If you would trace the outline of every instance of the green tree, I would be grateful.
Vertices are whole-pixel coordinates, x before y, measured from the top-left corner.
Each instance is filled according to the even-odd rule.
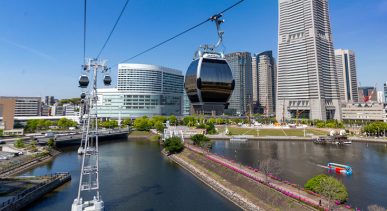
[[[195,117],[191,116],[185,116],[183,119],[183,121],[184,125],[189,126],[194,126],[196,122]]]
[[[196,135],[191,136],[191,140],[193,141],[194,145],[200,145],[201,142],[207,142],[211,140],[206,136],[202,134],[194,134]]]
[[[318,175],[314,177],[307,181],[308,182],[304,185],[305,189],[318,193],[326,197],[329,201],[329,205],[334,201],[332,200],[337,200],[341,202],[345,202],[346,201],[348,197],[348,193],[344,184],[335,178],[327,175],[321,174],[323,175]]]
[[[135,128],[140,131],[149,131],[152,127],[152,126],[149,121],[149,119],[145,116],[140,118],[135,119],[134,123],[133,124],[134,128]]]
[[[164,144],[164,148],[169,154],[173,154],[181,152],[184,148],[184,144],[182,143],[181,138],[180,138],[176,136],[169,138],[165,140]]]
[[[49,148],[55,147],[55,140],[52,138],[50,138],[47,143],[47,146],[51,147]]]
[[[168,119],[171,125],[173,125],[177,124],[177,117],[172,115],[172,117],[171,115]]]
[[[18,148],[24,148],[25,146],[24,141],[22,139],[18,138],[18,140],[17,138],[14,144],[15,147]]]
[[[3,136],[3,131],[4,130],[0,129],[0,136]]]
[[[165,127],[162,122],[158,121],[154,124],[154,127],[158,132],[163,133],[165,128]]]
[[[123,127],[127,127],[131,125],[132,124],[132,120],[130,119],[124,119],[123,121],[122,119],[121,126]]]
[[[64,118],[59,119],[57,123],[57,126],[62,129],[68,129],[70,127],[76,127],[77,125],[78,124],[74,121],[63,117]]]

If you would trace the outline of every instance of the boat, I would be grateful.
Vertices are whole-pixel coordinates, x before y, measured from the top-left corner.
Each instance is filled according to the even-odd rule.
[[[230,141],[233,142],[244,142],[248,141],[248,136],[244,135],[233,135],[235,136],[231,136]]]
[[[327,165],[328,169],[334,171],[334,172],[343,174],[350,175],[352,174],[352,170],[351,166],[347,165],[340,164],[334,163],[328,163]]]
[[[349,144],[353,143],[351,141],[347,139],[347,136],[343,135],[336,135],[332,136],[318,137],[312,140],[316,144],[336,144],[338,145]]]
[[[84,152],[84,150],[82,146],[81,145],[78,149],[77,153],[80,155],[82,155]]]

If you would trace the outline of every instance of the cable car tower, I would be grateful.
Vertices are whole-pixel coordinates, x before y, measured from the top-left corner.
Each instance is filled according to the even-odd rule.
[[[97,74],[100,73],[104,74],[104,85],[111,85],[111,78],[108,73],[109,69],[106,64],[106,61],[97,59],[88,59],[85,65],[83,65],[83,69],[84,73],[80,76],[79,83],[79,87],[84,90],[81,95],[81,97],[84,103],[83,120],[83,132],[80,149],[78,149],[78,153],[82,155],[82,160],[80,178],[77,198],[73,202],[71,210],[74,211],[104,211],[104,203],[102,200],[99,189],[100,188],[99,179],[99,156],[98,133],[97,97]],[[86,193],[85,196],[88,197],[94,194],[93,198],[87,201],[81,197],[82,193]],[[86,95],[86,90],[89,84],[89,79],[88,75],[92,75],[91,86]]]

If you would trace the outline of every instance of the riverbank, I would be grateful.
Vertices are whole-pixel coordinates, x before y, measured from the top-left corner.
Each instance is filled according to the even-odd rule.
[[[133,130],[128,134],[128,138],[132,140],[142,140],[157,141],[161,138],[160,137],[158,134],[151,131],[139,131]]]
[[[321,196],[314,196],[300,189],[287,184],[283,184],[279,181],[270,178],[267,183],[264,176],[245,167],[239,164],[236,165],[224,159],[208,153],[204,154],[196,150],[201,150],[189,145],[181,154],[168,156],[174,161],[192,173],[196,177],[228,199],[240,207],[246,210],[318,210],[318,204]],[[222,162],[227,162],[229,166],[226,166],[212,159],[225,160]],[[323,207],[326,203],[323,199]],[[346,210],[341,207],[340,209]]]
[[[34,177],[26,177],[6,178],[2,178],[0,181],[2,185],[1,193],[8,194],[12,195],[6,201],[2,201],[0,205],[0,211],[8,211],[21,210],[31,203],[32,203],[39,198],[52,191],[63,184],[71,180],[71,175],[66,172],[64,173],[57,173],[53,175],[42,176]]]
[[[0,171],[0,178],[18,175],[26,171],[36,167],[50,161],[56,156],[60,154],[60,151],[53,149],[51,149],[48,153],[44,154],[36,155],[22,155],[22,157],[16,157],[6,161],[2,161]]]

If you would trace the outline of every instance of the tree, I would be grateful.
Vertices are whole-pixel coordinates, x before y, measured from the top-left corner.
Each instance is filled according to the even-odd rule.
[[[158,121],[154,124],[154,127],[158,132],[163,133],[165,128],[165,127],[162,122]]]
[[[177,124],[177,120],[176,116],[173,116],[173,115],[168,118],[168,119],[171,125],[173,125]]]
[[[209,146],[206,144],[210,142],[210,139],[206,136],[202,134],[196,134],[192,136],[191,135],[191,140],[192,140],[194,145],[203,146]]]
[[[4,130],[0,129],[0,136],[3,136],[3,131]]]
[[[270,158],[259,162],[259,167],[260,171],[261,171],[265,174],[266,178],[266,182],[268,182],[268,176],[271,175],[275,175],[279,174],[281,169],[280,168],[279,162],[278,160],[274,160]]]
[[[173,136],[173,137],[166,139],[164,143],[164,148],[169,154],[173,154],[181,152],[184,148],[184,144],[182,142],[181,138],[177,137],[178,136]]]
[[[132,124],[132,120],[130,119],[124,119],[121,123],[121,127],[127,127],[131,125]]]
[[[146,117],[143,117],[135,119],[134,124],[133,122],[134,128],[135,128],[140,131],[148,131],[150,130],[152,126],[148,120],[148,118]]]
[[[327,175],[321,174],[323,175],[318,175],[314,177],[307,181],[308,182],[304,185],[305,189],[318,193],[324,196],[328,199],[328,211],[333,201],[333,200],[337,200],[341,202],[345,202],[346,201],[348,197],[348,193],[344,185],[340,181],[333,177]]]
[[[55,142],[54,139],[50,138],[47,143],[47,147],[48,146],[51,148],[55,146]]]
[[[59,119],[57,123],[57,126],[62,129],[68,129],[70,127],[76,127],[77,125],[78,124],[74,121],[63,117],[64,118]]]
[[[25,146],[24,141],[22,139],[18,138],[18,140],[17,138],[14,144],[15,147],[18,148],[24,148]]]

